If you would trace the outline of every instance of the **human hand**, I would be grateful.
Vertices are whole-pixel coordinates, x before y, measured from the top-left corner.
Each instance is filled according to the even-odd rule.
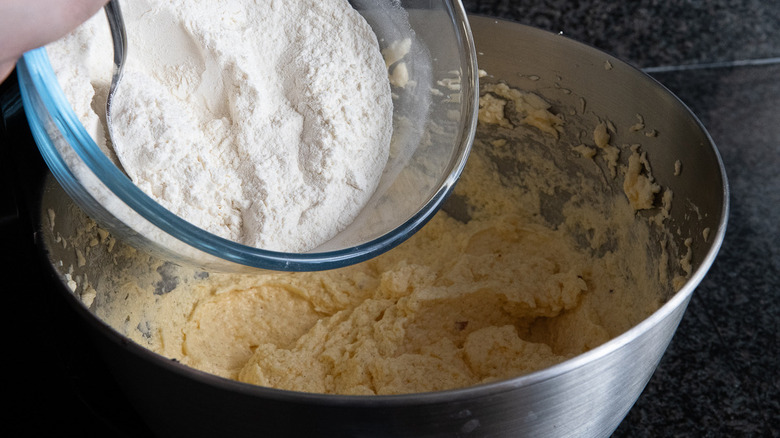
[[[13,69],[19,57],[26,51],[42,46],[58,39],[77,27],[97,12],[106,4],[108,0],[0,0],[0,82],[4,81]]]

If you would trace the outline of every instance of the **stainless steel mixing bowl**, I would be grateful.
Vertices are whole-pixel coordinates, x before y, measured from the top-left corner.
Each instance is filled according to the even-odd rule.
[[[341,396],[298,393],[243,384],[193,370],[142,348],[102,322],[64,286],[75,308],[94,328],[93,332],[117,378],[149,426],[163,436],[388,436],[609,436],[626,415],[654,371],[676,329],[691,296],[715,258],[725,233],[728,204],[728,186],[719,154],[704,128],[678,99],[646,75],[607,54],[560,36],[517,24],[471,16],[480,65],[488,74],[484,81],[502,81],[542,95],[558,109],[573,107],[604,116],[620,127],[636,123],[637,113],[656,131],[648,133],[643,148],[652,159],[656,181],[674,191],[675,200],[668,221],[678,248],[685,248],[685,239],[691,238],[691,274],[681,289],[670,296],[662,307],[628,331],[586,353],[549,368],[512,379],[451,391],[391,396]],[[49,257],[52,269],[64,285],[77,276],[99,277],[98,269],[122,269],[78,257],[70,247],[63,247],[59,239],[70,232],[77,233],[79,212],[51,178],[42,199],[40,240]],[[626,142],[626,133],[619,130],[614,137],[616,143]],[[676,172],[676,160],[683,162],[683,172]],[[411,14],[410,20],[425,19]],[[657,242],[645,242],[649,249]],[[54,228],[48,218],[56,218]]]

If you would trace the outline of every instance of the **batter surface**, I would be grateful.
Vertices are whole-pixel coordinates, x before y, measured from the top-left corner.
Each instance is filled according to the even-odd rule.
[[[308,273],[212,274],[170,264],[119,242],[75,209],[60,219],[50,210],[47,221],[65,251],[75,250],[79,257],[66,276],[74,292],[99,317],[143,347],[202,371],[254,384],[305,392],[370,395],[425,392],[457,388],[514,377],[545,368],[587,351],[625,332],[655,311],[687,275],[685,249],[667,247],[663,226],[671,201],[671,192],[654,181],[648,159],[639,145],[615,146],[610,133],[622,128],[601,119],[566,117],[538,96],[498,84],[483,85],[479,127],[472,154],[455,191],[440,212],[415,235],[395,249],[364,263],[336,270]],[[78,229],[74,236],[60,237],[58,229]],[[65,222],[83,218],[75,227]]]
[[[184,269],[139,253],[101,233],[85,231],[92,255],[105,250],[102,260],[111,259],[102,278],[83,279],[76,290],[99,317],[147,348],[192,367],[224,377],[260,385],[306,392],[371,395],[423,392],[463,387],[517,376],[549,366],[589,350],[628,330],[658,308],[672,286],[642,242],[650,242],[650,222],[637,220],[636,210],[623,191],[604,192],[587,169],[602,175],[611,173],[575,151],[582,144],[565,144],[564,122],[537,98],[497,88],[485,95],[479,131],[470,160],[448,204],[418,233],[394,250],[364,263],[341,269],[316,273],[210,274]],[[549,154],[552,147],[562,148],[567,161],[577,164],[577,173]],[[514,99],[518,117],[506,117],[500,99]],[[616,170],[626,178],[637,173],[626,165]]]

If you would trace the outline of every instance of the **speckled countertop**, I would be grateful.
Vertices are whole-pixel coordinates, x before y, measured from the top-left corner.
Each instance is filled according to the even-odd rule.
[[[702,436],[707,437],[780,436],[780,347],[778,340],[780,309],[780,2],[761,0],[633,0],[464,1],[469,13],[508,19],[566,35],[606,51],[646,71],[680,97],[701,120],[711,134],[722,156],[731,188],[731,208],[728,230],[719,256],[694,295],[677,332],[643,394],[613,436],[618,437]],[[106,370],[98,366],[94,351],[84,342],[72,342],[87,335],[77,319],[60,309],[65,301],[44,291],[33,294],[5,294],[3,312],[8,332],[24,336],[7,336],[4,352],[29,351],[28,360],[4,360],[14,381],[4,389],[12,404],[0,429],[12,428],[13,436],[35,436],[55,422],[60,431],[102,431],[102,436],[145,436],[148,432],[124,400],[113,395],[117,390]],[[38,289],[33,253],[26,245],[29,230],[22,224],[3,222],[0,234],[3,291]],[[20,421],[33,410],[47,421]],[[31,307],[41,310],[20,317],[14,309]],[[41,328],[50,326],[62,328],[56,334]],[[5,207],[0,218],[17,214]],[[99,377],[97,385],[86,381],[86,376]],[[93,403],[110,396],[111,404]],[[7,83],[0,94],[10,92]],[[0,192],[6,199],[15,195]]]
[[[614,437],[723,436],[780,436],[780,345],[778,338],[780,315],[780,2],[758,0],[666,1],[533,0],[511,1],[464,1],[468,12],[507,19],[556,32],[599,48],[645,70],[684,101],[708,129],[722,156],[731,188],[731,208],[726,236],[718,258],[694,294],[678,330],[643,394],[615,433]]]

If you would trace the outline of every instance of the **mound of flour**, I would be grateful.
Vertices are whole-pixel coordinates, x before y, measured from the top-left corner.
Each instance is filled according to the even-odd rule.
[[[303,252],[327,241],[350,223],[373,194],[387,161],[392,130],[392,103],[386,66],[371,28],[346,0],[264,1],[235,0],[216,2],[177,0],[146,0],[121,3],[128,27],[128,66],[113,108],[115,143],[111,149],[135,185],[173,213],[212,233],[250,246],[279,251]],[[111,75],[111,40],[103,13],[98,14],[70,35],[46,48],[59,80],[75,111],[100,146],[107,144],[102,110]]]

